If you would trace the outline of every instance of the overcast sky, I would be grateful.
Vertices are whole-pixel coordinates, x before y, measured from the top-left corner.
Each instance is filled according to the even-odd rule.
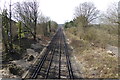
[[[81,3],[86,2],[93,2],[98,9],[102,11],[106,11],[106,10],[110,4],[115,3],[113,2],[117,2],[120,0],[36,0],[38,1],[40,5],[40,9],[42,13],[46,16],[50,17],[51,19],[52,20],[53,20],[60,24],[66,22],[64,21],[69,21],[73,19],[74,15],[74,11],[76,6],[77,6]],[[9,3],[10,0],[4,0],[0,0],[0,7],[3,8],[5,3],[6,7],[7,5],[8,7]],[[20,2],[24,1],[26,0],[11,0],[13,2],[12,3],[12,4],[19,1]]]

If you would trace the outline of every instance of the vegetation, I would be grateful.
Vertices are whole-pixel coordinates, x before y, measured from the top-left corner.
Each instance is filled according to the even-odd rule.
[[[30,48],[31,44],[38,42],[39,38],[42,38],[39,36],[44,36],[48,37],[53,35],[55,32],[58,26],[59,25],[55,22],[50,20],[51,19],[47,17],[42,15],[39,15],[39,10],[38,12],[39,5],[37,1],[35,0],[31,1],[29,1],[19,2],[15,3],[13,7],[14,7],[14,10],[11,10],[11,1],[10,4],[10,10],[9,14],[7,9],[3,9],[2,14],[0,14],[2,17],[2,34],[3,49],[3,53],[6,53],[3,56],[5,61],[6,59],[7,61],[17,59],[21,59],[24,54],[25,53],[27,48]],[[14,18],[15,20],[15,21],[11,19]],[[17,58],[18,55],[19,58]],[[15,14],[12,14],[13,13]],[[16,56],[16,59],[15,57]]]
[[[17,66],[14,64],[10,65],[9,64],[9,69],[10,73],[12,73],[14,75],[21,76],[23,72],[22,68],[19,66]]]
[[[76,6],[75,15],[75,20],[76,24],[80,24],[84,29],[87,27],[89,27],[89,24],[99,17],[98,14],[99,14],[99,10],[97,10],[93,3],[88,2],[84,2],[86,3],[80,4],[77,8]]]
[[[4,46],[3,46],[5,50],[5,52],[8,52],[9,48],[8,49],[9,45],[9,35],[8,37],[9,27],[8,29],[9,25],[8,27],[9,24],[8,23],[7,10],[3,10],[2,17],[2,32],[3,36],[2,34],[3,41],[2,39]]]
[[[16,20],[19,21],[21,21],[24,25],[24,27],[28,28],[25,30],[28,30],[32,35],[35,41],[36,37],[36,28],[37,24],[38,12],[38,5],[36,1],[32,1],[34,2],[21,2],[23,3],[17,2],[15,6],[15,12],[14,10]]]
[[[118,43],[118,37],[117,39],[118,35],[118,23],[116,23],[117,19],[114,23],[113,25],[112,23],[114,22],[111,22],[110,18],[109,18],[105,16],[104,17],[105,21],[106,19],[112,24],[105,23],[99,24],[93,24],[91,23],[95,21],[94,20],[98,18],[98,12],[99,12],[94,5],[95,4],[85,2],[85,3],[78,5],[80,6],[76,8],[75,12],[76,16],[73,21],[67,22],[66,22],[64,26],[65,26],[66,31],[70,32],[73,35],[81,39],[90,43],[90,44],[94,44],[94,46],[105,48],[107,44],[113,45],[115,46],[119,46],[117,45]],[[112,14],[111,11],[110,13]],[[111,15],[110,16],[112,19]],[[117,14],[116,15],[117,17]]]
[[[113,55],[109,55],[106,51],[107,46],[109,45],[113,46],[118,47],[118,25],[120,25],[120,21],[118,19],[118,6],[114,3],[111,7],[110,6],[106,12],[107,13],[100,14],[100,11],[96,8],[94,4],[90,2],[86,2],[79,5],[79,6],[75,8],[75,15],[74,19],[69,22],[66,22],[64,25],[67,37],[70,39],[70,44],[72,45],[74,54],[83,66],[83,72],[84,72],[86,76],[84,77],[89,78],[117,78],[118,76],[117,58]],[[30,1],[18,2],[14,4],[14,9],[12,10],[11,9],[12,6],[11,1],[9,6],[10,10],[4,8],[1,13],[0,16],[3,20],[0,19],[1,22],[2,20],[2,25],[0,25],[2,29],[2,40],[3,52],[2,50],[3,56],[3,62],[10,62],[10,61],[23,59],[23,56],[25,56],[26,50],[29,48],[31,48],[31,44],[41,43],[43,37],[45,42],[45,39],[51,38],[56,31],[58,26],[58,24],[54,21],[50,20],[50,18],[46,16],[45,16],[38,10],[39,8],[39,3],[35,0],[32,1]],[[14,74],[15,75],[21,76],[23,72],[22,68],[14,64],[10,65],[7,65],[9,69],[10,73]],[[27,61],[32,61],[36,58],[32,55],[29,55]],[[98,24],[94,24],[97,22],[98,20]],[[12,12],[13,11],[14,15]]]
[[[27,53],[27,49],[30,49],[33,43],[34,44],[40,44],[40,48],[38,52],[36,49],[35,54],[38,54],[43,48],[43,44],[47,45],[47,40],[48,40],[54,35],[57,29],[58,25],[55,21],[50,20],[50,18],[45,16],[41,13],[40,13],[38,9],[39,7],[39,3],[35,0],[31,0],[33,1],[30,1],[18,2],[13,5],[10,1],[9,7],[9,10],[5,8],[2,10],[1,11],[0,16],[0,20],[2,25],[0,25],[0,29],[2,32],[2,54],[3,52],[2,56],[3,68],[8,68],[9,74],[10,74],[9,77],[12,74],[18,76],[16,77],[21,77],[26,70],[26,69],[27,67],[22,66],[15,63],[14,62],[14,61],[18,61],[23,62],[21,61],[27,60],[25,62],[26,66],[28,61],[29,64],[33,64],[30,62],[33,62],[35,60],[35,56],[34,56],[29,53]],[[28,60],[27,57],[25,60],[26,55],[28,56]],[[14,8],[13,10],[11,9]],[[44,40],[45,38],[46,40]],[[24,68],[25,70],[23,70]],[[34,49],[33,50],[34,52]],[[29,54],[31,55],[28,55]]]
[[[109,55],[106,51],[99,48],[96,48],[87,50],[85,49],[82,53],[80,52],[74,52],[76,53],[75,55],[79,61],[82,66],[80,70],[84,73],[84,77],[87,78],[118,78],[119,73],[118,72],[118,66],[117,62],[118,64],[118,59],[116,57]]]
[[[107,13],[102,14],[98,14],[99,12],[96,8],[93,3],[90,3],[86,2],[82,4],[81,4],[76,8],[75,13],[75,17],[72,21],[68,22],[66,22],[64,26],[66,33],[67,36],[70,40],[70,44],[73,48],[73,54],[79,62],[79,64],[83,67],[80,69],[83,73],[85,78],[118,78],[118,62],[117,57],[106,52],[107,50],[108,45],[118,47],[118,25],[119,23],[118,18],[118,14],[116,14],[118,10],[119,9],[115,6],[112,7],[114,8],[109,8]],[[98,23],[100,24],[96,24],[94,23],[96,19],[101,21]],[[118,54],[116,53],[112,52],[115,54]],[[99,17],[100,16],[102,17]]]

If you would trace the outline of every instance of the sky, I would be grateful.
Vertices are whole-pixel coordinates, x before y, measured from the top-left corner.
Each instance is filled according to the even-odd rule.
[[[73,19],[74,18],[74,14],[75,8],[76,7],[80,4],[84,2],[93,2],[97,8],[99,10],[103,12],[105,12],[108,7],[113,3],[115,2],[119,2],[119,0],[37,0],[39,3],[39,9],[42,13],[43,14],[46,16],[50,17],[51,20],[55,21],[59,24],[62,24],[66,22],[67,21],[69,21]],[[4,7],[4,3],[8,8],[9,2],[10,0],[0,0],[0,7],[2,8]],[[12,5],[13,4],[17,2],[21,2],[26,0],[11,0],[12,1]]]

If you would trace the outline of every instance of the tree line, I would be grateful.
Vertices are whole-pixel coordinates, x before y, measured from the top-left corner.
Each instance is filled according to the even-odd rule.
[[[102,24],[100,23],[107,24],[113,24],[118,25],[120,22],[118,20],[118,7],[117,3],[115,3],[109,6],[109,7],[106,12],[102,13],[101,11],[100,13],[100,9],[99,11],[92,2],[86,2],[79,4],[75,9],[75,13],[74,14],[75,16],[73,20],[69,22],[66,22],[65,25],[66,29],[67,27],[82,26],[84,28],[86,28],[90,26],[91,24],[95,23],[96,20],[98,22],[96,23]]]
[[[71,35],[78,37],[81,41],[86,41],[92,45],[94,44],[94,46],[99,47],[97,46],[104,48],[105,48],[107,44],[115,46],[118,46],[118,39],[120,38],[116,37],[119,35],[119,26],[117,25],[120,25],[120,20],[117,18],[119,18],[118,13],[119,15],[119,9],[117,3],[114,3],[110,5],[106,11],[102,12],[96,8],[96,6],[91,2],[85,2],[80,4],[75,8],[74,15],[74,19],[70,21],[65,23],[64,28],[65,26],[66,33],[67,31],[72,34],[68,34]]]

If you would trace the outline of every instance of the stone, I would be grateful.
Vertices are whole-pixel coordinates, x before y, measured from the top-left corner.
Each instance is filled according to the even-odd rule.
[[[27,60],[28,61],[32,61],[34,58],[34,56],[32,55],[30,55]]]
[[[113,51],[108,50],[107,53],[112,56],[116,55],[112,52]]]
[[[43,46],[39,43],[35,43],[37,44],[33,44],[32,43],[31,48],[35,50],[43,48],[41,47]]]
[[[107,53],[112,53],[112,51],[108,50]]]
[[[32,49],[27,49],[27,53],[30,53],[31,54],[36,52]]]

